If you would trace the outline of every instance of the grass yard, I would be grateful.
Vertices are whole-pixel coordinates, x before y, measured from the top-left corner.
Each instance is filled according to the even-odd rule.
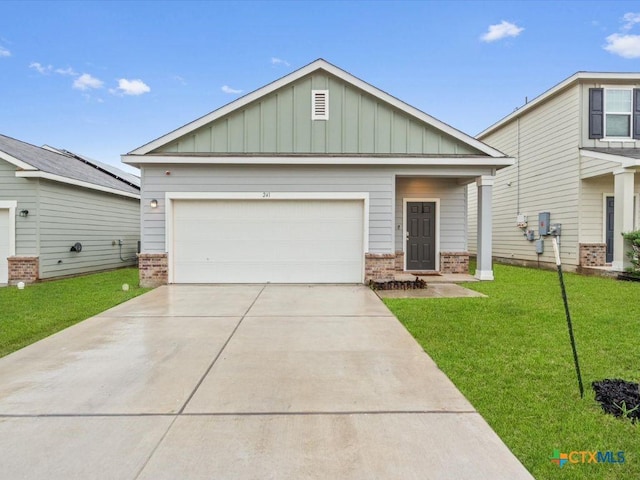
[[[557,272],[495,265],[495,281],[469,284],[469,288],[487,294],[488,298],[434,299],[388,299],[384,301],[428,353],[471,402],[536,479],[640,479],[640,426],[604,413],[595,401],[590,382],[607,378],[620,378],[637,383],[640,379],[640,284],[565,273],[565,280],[585,389],[585,397],[580,399]],[[624,451],[625,463],[567,463],[561,468],[550,461],[555,449],[563,453],[588,451],[615,452]]]
[[[138,269],[128,268],[103,273],[52,281],[26,286],[24,290],[19,290],[15,287],[0,288],[0,358],[23,347],[143,293],[150,289],[138,288]],[[130,288],[126,293],[121,288],[124,283],[129,284]]]

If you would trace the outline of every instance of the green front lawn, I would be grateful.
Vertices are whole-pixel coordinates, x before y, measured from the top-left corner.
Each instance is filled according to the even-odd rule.
[[[640,379],[640,284],[565,273],[565,278],[585,389],[585,397],[580,399],[557,272],[495,265],[496,281],[467,284],[468,288],[484,293],[488,298],[430,299],[388,299],[384,301],[427,352],[465,395],[536,479],[640,479],[640,426],[604,414],[594,398],[591,382],[607,378],[620,378],[637,383]],[[567,463],[561,468],[549,460],[556,449],[563,453],[587,451],[615,452],[624,451],[625,463]],[[575,461],[583,456],[573,455]]]
[[[24,290],[19,290],[15,287],[0,288],[0,357],[10,353],[67,327],[150,290],[138,287],[138,269],[128,268],[108,272],[52,281],[26,286]],[[130,287],[129,291],[123,291],[122,286],[126,282]]]

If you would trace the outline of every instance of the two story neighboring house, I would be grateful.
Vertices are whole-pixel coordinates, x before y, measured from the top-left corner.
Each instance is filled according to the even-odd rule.
[[[640,188],[640,73],[606,73],[578,72],[480,133],[477,138],[516,159],[515,165],[497,171],[493,194],[493,256],[499,260],[523,264],[553,263],[554,257],[550,236],[545,231],[551,226],[551,236],[556,224],[563,264],[575,267],[606,267],[619,272],[627,265],[626,250],[622,233],[638,229],[638,199]],[[469,235],[474,233],[476,192],[469,188]],[[471,252],[476,240],[470,237]],[[549,212],[548,219],[538,214]]]

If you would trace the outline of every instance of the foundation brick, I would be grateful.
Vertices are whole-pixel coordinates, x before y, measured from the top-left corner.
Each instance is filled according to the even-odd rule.
[[[381,254],[367,253],[365,256],[365,281],[374,280],[385,280],[393,279],[396,271],[396,259],[397,257],[395,253],[387,254]]]
[[[589,267],[597,267],[606,265],[606,243],[579,243],[579,262],[580,266]]]
[[[168,282],[168,259],[166,253],[138,253],[140,287],[152,288],[169,283]]]
[[[14,285],[19,282],[30,283],[36,282],[39,278],[39,257],[16,256],[12,257],[8,257],[8,281],[10,285]]]
[[[465,274],[469,273],[469,252],[440,252],[440,273],[461,274]]]

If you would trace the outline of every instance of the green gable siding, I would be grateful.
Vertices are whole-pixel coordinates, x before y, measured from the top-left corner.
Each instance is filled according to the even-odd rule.
[[[351,85],[325,72],[315,72],[252,103],[157,149],[152,153],[180,153],[331,154],[417,154],[476,154],[481,153],[466,144]],[[311,90],[329,90],[329,120],[312,120]]]

